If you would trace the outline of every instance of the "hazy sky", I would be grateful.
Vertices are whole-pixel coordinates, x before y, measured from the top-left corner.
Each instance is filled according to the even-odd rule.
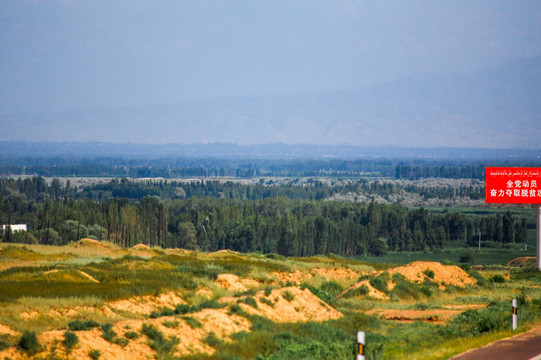
[[[155,1],[1,0],[0,8],[0,113],[51,111],[92,107],[173,103],[219,96],[273,94],[300,94],[357,88],[367,84],[395,79],[411,74],[430,72],[465,72],[499,65],[511,59],[541,55],[541,1],[475,1],[386,1],[296,0],[210,1],[199,0]]]

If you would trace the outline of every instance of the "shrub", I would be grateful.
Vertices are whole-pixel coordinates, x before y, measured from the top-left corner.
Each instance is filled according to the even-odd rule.
[[[369,293],[369,289],[367,286],[363,285],[362,286],[355,288],[350,289],[342,296],[345,298],[356,297],[360,296],[364,296],[368,294]]]
[[[117,344],[123,347],[127,345],[129,342],[129,340],[125,338],[119,338],[114,330],[112,329],[113,325],[109,323],[103,325],[99,328],[102,330],[102,337],[107,341],[111,343]]]
[[[275,253],[269,253],[264,256],[267,258],[277,260],[286,260],[286,257]]]
[[[94,360],[98,360],[100,358],[101,354],[99,350],[95,349],[91,350],[90,350],[88,354],[91,359]]]
[[[333,296],[336,296],[340,294],[344,289],[340,284],[336,282],[331,280],[332,281],[327,281],[322,284],[319,288],[321,290]]]
[[[290,302],[294,300],[295,299],[295,295],[288,290],[283,292],[282,296],[286,301]]]
[[[427,297],[431,297],[433,293],[431,288],[428,286],[423,286],[419,287],[419,292],[423,294],[423,295]]]
[[[229,311],[227,312],[231,315],[232,314],[243,314],[243,311],[241,307],[237,304],[233,304],[229,306]]]
[[[204,340],[205,343],[214,348],[216,348],[220,346],[224,343],[222,339],[218,338],[212,331]]]
[[[413,299],[418,300],[422,294],[429,297],[432,293],[432,289],[424,283],[423,286],[420,286],[407,280],[400,274],[395,274],[393,277],[393,281],[395,282],[395,286],[391,292],[391,297],[395,299]]]
[[[263,303],[269,306],[274,307],[274,303],[270,300],[264,297],[260,297],[259,300]]]
[[[188,325],[192,328],[200,328],[204,325],[201,322],[194,318],[188,317],[182,317],[183,321],[184,319]]]
[[[505,282],[505,278],[501,275],[500,274],[496,274],[490,278],[490,281],[494,283],[503,283]]]
[[[499,303],[491,303],[487,308],[478,310],[468,310],[453,319],[451,326],[455,328],[458,332],[475,336],[483,333],[502,330],[509,326],[509,306],[507,302],[501,302]]]
[[[511,275],[514,280],[527,280],[541,282],[541,270],[536,268],[537,267],[528,267],[526,268],[514,269],[511,271]]]
[[[175,321],[165,321],[161,324],[164,326],[170,328],[174,328],[178,327],[179,323],[176,319]]]
[[[163,337],[163,333],[161,333],[154,325],[150,325],[144,324],[142,326],[141,333],[146,336],[150,339],[153,340],[162,339]]]
[[[146,336],[150,340],[148,344],[152,349],[161,354],[166,354],[172,352],[179,341],[174,335],[166,339],[163,334],[153,325],[143,324],[141,331],[142,334]]]
[[[134,340],[138,338],[139,336],[139,334],[138,333],[133,331],[129,331],[129,332],[124,333],[124,335],[127,339]]]
[[[65,331],[64,334],[64,339],[63,343],[65,347],[67,355],[68,354],[70,354],[73,347],[76,346],[79,340],[78,336],[74,332],[70,331]]]
[[[102,330],[102,336],[105,340],[109,342],[113,342],[117,335],[115,331],[111,328],[114,326],[110,323],[108,323],[103,325],[99,328]]]
[[[180,315],[184,315],[184,314],[196,312],[202,309],[207,308],[214,309],[223,308],[227,306],[227,304],[218,303],[216,299],[210,299],[202,302],[198,305],[194,305],[180,304],[175,307],[174,314]]]
[[[35,332],[31,331],[25,330],[22,335],[20,339],[18,344],[18,348],[25,352],[30,356],[32,356],[42,350],[42,347],[38,340]]]
[[[180,304],[175,307],[174,313],[178,315],[186,314],[187,313],[194,312],[194,307],[186,304]]]
[[[316,296],[325,302],[332,305],[335,301],[335,297],[328,293],[324,291],[309,285],[305,286]]]
[[[471,263],[474,261],[475,257],[473,251],[469,249],[466,249],[460,253],[459,260],[459,262],[464,263]]]
[[[244,303],[257,309],[258,307],[258,305],[256,301],[252,296],[249,296],[243,299],[240,299],[236,302],[239,303]]]
[[[373,278],[370,279],[369,283],[375,288],[385,293],[388,293],[388,288],[389,274],[385,272],[377,277]]]
[[[7,334],[4,334],[0,335],[0,351],[2,351],[12,346],[13,345],[11,341],[9,339],[9,335]]]
[[[486,278],[476,270],[471,270],[467,273],[477,281],[477,285],[480,286],[486,286],[488,283]]]
[[[68,324],[69,329],[73,331],[84,330],[90,330],[95,327],[98,327],[99,325],[98,323],[92,320],[83,321],[79,320],[76,320],[69,323]]]
[[[429,269],[425,269],[427,270],[423,271],[423,274],[429,278],[434,279],[435,274],[433,270]]]
[[[273,288],[269,286],[265,288],[264,291],[264,295],[266,296],[270,296],[273,289]]]

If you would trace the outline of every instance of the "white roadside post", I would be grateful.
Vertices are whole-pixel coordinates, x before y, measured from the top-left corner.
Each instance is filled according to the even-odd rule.
[[[513,310],[512,321],[512,329],[515,330],[517,329],[517,301],[518,300],[514,299],[512,301]]]
[[[365,332],[363,331],[359,331],[357,334],[358,352],[356,360],[365,360],[364,352],[365,344]]]

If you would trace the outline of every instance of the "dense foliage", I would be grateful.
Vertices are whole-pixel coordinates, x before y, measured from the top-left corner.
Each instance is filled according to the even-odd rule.
[[[376,176],[410,180],[430,177],[437,178],[453,178],[484,179],[484,169],[487,164],[491,166],[511,166],[534,167],[541,166],[538,156],[524,155],[510,159],[508,154],[488,158],[475,160],[455,160],[444,158],[431,160],[417,157],[401,158],[397,157],[387,158],[381,156],[364,158],[358,158],[358,153],[352,158],[339,159],[332,156],[317,159],[304,156],[289,159],[287,154],[281,154],[281,159],[258,158],[254,153],[255,158],[224,158],[227,154],[221,154],[221,158],[197,158],[165,157],[161,158],[156,155],[140,159],[141,154],[136,153],[125,158],[99,157],[56,157],[52,156],[12,157],[0,156],[0,176],[13,175],[33,175],[49,177],[77,176],[82,177],[129,177],[134,178],[161,177],[165,178],[194,177],[231,177],[250,178],[263,176],[280,177],[307,177],[316,176],[357,178],[369,176]]]
[[[384,184],[374,186],[362,181],[339,187],[332,187],[317,181],[300,186],[269,186],[265,184],[242,185],[237,183],[201,182],[180,183],[174,182],[136,182],[123,179],[77,189],[69,185],[61,186],[59,180],[53,180],[50,185],[41,177],[23,179],[0,179],[0,224],[27,223],[30,231],[26,233],[5,231],[0,234],[4,242],[37,242],[43,244],[64,244],[85,237],[111,241],[122,246],[132,246],[139,243],[169,247],[213,251],[224,249],[246,252],[276,253],[287,256],[307,256],[332,253],[349,256],[369,254],[382,255],[388,250],[405,251],[439,249],[446,243],[462,245],[468,242],[475,244],[480,230],[484,240],[500,244],[526,241],[526,222],[514,219],[512,213],[471,218],[459,213],[433,214],[422,208],[409,210],[399,205],[383,205],[372,202],[368,205],[352,202],[319,201],[338,189],[371,186],[375,189],[391,189]]]

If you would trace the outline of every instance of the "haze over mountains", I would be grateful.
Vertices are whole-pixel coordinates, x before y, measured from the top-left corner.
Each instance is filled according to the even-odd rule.
[[[92,141],[158,144],[174,143],[185,144],[209,143],[264,144],[268,143],[373,146],[402,146],[506,148],[538,148],[541,134],[541,57],[512,61],[490,70],[460,74],[434,75],[426,74],[349,91],[291,96],[279,96],[223,97],[194,102],[136,107],[104,108],[33,114],[1,114],[2,122],[10,131],[0,133],[0,141]]]

